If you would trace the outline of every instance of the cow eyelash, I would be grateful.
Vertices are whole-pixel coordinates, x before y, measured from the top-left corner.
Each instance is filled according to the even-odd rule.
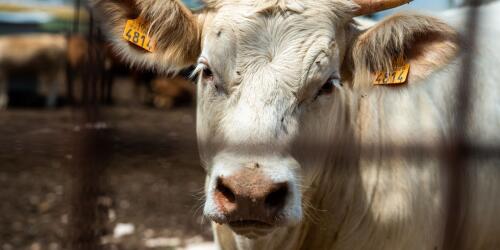
[[[204,63],[198,63],[198,64],[192,73],[192,77],[193,77],[201,73],[201,77],[205,80],[213,81],[214,75],[212,71],[208,65]]]

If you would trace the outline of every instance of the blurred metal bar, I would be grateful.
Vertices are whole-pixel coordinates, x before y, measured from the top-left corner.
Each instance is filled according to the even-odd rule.
[[[467,160],[470,159],[470,148],[468,145],[467,136],[469,116],[471,109],[471,90],[470,86],[474,86],[474,67],[473,63],[476,51],[476,46],[478,31],[478,7],[481,1],[479,0],[469,0],[470,7],[467,13],[466,26],[466,31],[463,46],[466,46],[463,57],[461,74],[457,78],[458,83],[456,97],[457,103],[455,120],[453,121],[454,127],[451,132],[452,138],[451,143],[445,146],[445,154],[444,159],[446,162],[448,176],[445,183],[448,183],[448,199],[445,230],[443,245],[443,249],[447,250],[458,250],[464,248],[464,226],[467,216],[468,181],[467,174]]]
[[[72,33],[74,33],[74,34],[79,32],[80,20],[80,11],[81,1],[79,0],[75,0],[74,3],[74,17],[73,22]]]
[[[66,95],[67,101],[69,105],[75,105],[74,92],[74,85],[75,79],[74,75],[79,73],[72,67],[76,65],[71,65],[67,57],[66,60]],[[73,36],[79,34],[80,20],[81,0],[74,0],[73,24],[72,25],[71,31],[67,33],[67,37],[68,45]]]
[[[102,237],[109,233],[108,226],[108,212],[111,202],[107,190],[106,170],[111,157],[111,139],[113,131],[103,124],[103,120],[99,108],[99,104],[96,91],[99,83],[102,79],[103,56],[99,48],[100,42],[98,28],[94,24],[92,12],[89,8],[90,13],[88,40],[88,56],[83,66],[82,82],[83,86],[82,101],[82,107],[76,110],[81,120],[82,131],[75,137],[75,145],[77,153],[76,163],[73,167],[72,175],[73,179],[71,194],[72,207],[71,216],[69,249],[82,250],[91,250],[108,249],[102,243]]]
[[[94,250],[105,249],[101,242],[102,237],[109,233],[107,226],[110,202],[102,202],[109,200],[106,190],[106,165],[108,164],[110,157],[107,153],[110,142],[109,136],[110,132],[108,129],[98,129],[90,127],[83,130],[76,137],[77,141],[78,153],[76,156],[76,163],[73,168],[72,175],[71,203],[72,207],[71,213],[70,236],[70,245],[69,249],[80,250]]]

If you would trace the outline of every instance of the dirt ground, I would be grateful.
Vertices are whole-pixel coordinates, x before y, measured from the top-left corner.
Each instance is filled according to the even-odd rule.
[[[199,162],[196,145],[194,108],[190,107],[168,111],[149,108],[136,105],[102,108],[98,119],[90,123],[85,123],[81,111],[68,108],[53,110],[13,109],[0,112],[0,201],[0,250],[19,249],[42,250],[74,249],[78,242],[95,241],[81,247],[96,245],[98,249],[180,249],[212,240],[209,224],[203,221],[200,208],[204,178],[204,171]],[[89,134],[101,139],[86,143]]]

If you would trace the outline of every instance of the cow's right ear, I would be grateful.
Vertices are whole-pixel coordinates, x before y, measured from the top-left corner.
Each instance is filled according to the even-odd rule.
[[[458,54],[461,45],[458,33],[450,26],[436,18],[430,16],[412,13],[401,13],[390,16],[364,31],[354,39],[351,56],[353,68],[353,83],[355,87],[369,87],[376,83],[377,76],[384,76],[384,72],[395,72],[397,61],[403,61],[407,64],[409,68],[406,82],[412,84],[424,79],[433,72],[450,63]]]
[[[93,0],[92,4],[103,27],[103,32],[111,42],[115,52],[133,66],[138,67],[151,69],[162,72],[176,72],[183,68],[195,63],[200,53],[201,47],[201,26],[198,21],[198,17],[177,0],[171,0],[167,1],[159,0]],[[135,19],[141,18],[146,27],[146,31],[148,35],[154,43],[154,51],[150,52],[139,47],[124,39],[123,36],[127,20]]]

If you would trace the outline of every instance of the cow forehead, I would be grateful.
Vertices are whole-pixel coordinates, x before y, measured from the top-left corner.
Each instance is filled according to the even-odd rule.
[[[245,6],[238,8],[234,6],[227,6],[220,9],[219,13],[215,16],[205,36],[202,55],[208,59],[212,68],[223,77],[226,82],[237,84],[241,81],[250,78],[253,82],[258,75],[280,72],[276,76],[278,81],[284,81],[290,85],[299,84],[301,79],[319,53],[326,51],[330,48],[331,43],[335,38],[334,18],[326,17],[332,13],[318,10],[316,15],[312,15],[310,10],[302,12],[260,11],[252,6]]]

